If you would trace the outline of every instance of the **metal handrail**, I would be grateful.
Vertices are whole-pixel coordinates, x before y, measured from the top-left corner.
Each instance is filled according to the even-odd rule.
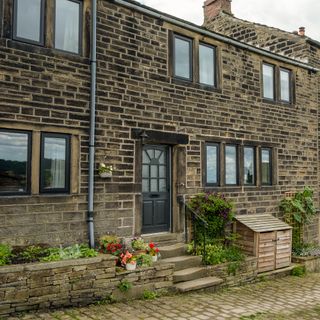
[[[196,225],[195,221],[198,220],[203,226],[205,230],[203,236],[203,242],[204,248],[203,253],[203,257],[202,257],[205,264],[206,264],[206,238],[207,230],[209,226],[208,222],[203,218],[203,216],[191,208],[186,202],[184,198],[185,197],[180,197],[180,202],[184,205],[185,209],[189,211],[191,214],[192,223],[193,227],[194,241],[194,252],[196,252],[197,247],[196,238],[196,234],[197,230],[196,229]],[[186,217],[185,218],[185,232],[186,242],[188,242],[188,225]]]

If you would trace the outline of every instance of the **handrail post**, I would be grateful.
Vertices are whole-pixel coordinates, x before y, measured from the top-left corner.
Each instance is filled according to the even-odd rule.
[[[196,215],[192,214],[192,218],[193,230],[193,234],[194,250],[195,255],[196,253],[197,246],[196,241],[196,229],[195,216]]]

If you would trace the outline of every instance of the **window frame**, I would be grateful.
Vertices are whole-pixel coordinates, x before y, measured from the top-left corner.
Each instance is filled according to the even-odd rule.
[[[217,61],[216,46],[200,41],[199,42],[199,47],[198,45],[199,50],[198,59],[198,68],[199,84],[205,86],[207,86],[213,88],[217,88]],[[213,49],[213,64],[214,68],[213,73],[213,85],[201,82],[200,79],[201,78],[200,73],[200,47],[202,46],[207,47],[211,49]]]
[[[14,0],[13,2],[12,27],[12,38],[15,40],[26,43],[33,44],[41,46],[44,46],[45,42],[45,20],[46,8],[45,1],[43,0],[39,0],[41,1],[40,14],[40,41],[31,40],[26,38],[19,37],[17,34],[17,13],[18,7],[17,2],[20,0]]]
[[[40,140],[40,157],[39,180],[39,194],[53,194],[60,193],[69,194],[70,192],[71,169],[71,136],[68,134],[57,133],[47,132],[42,132]],[[65,184],[65,188],[60,188],[44,189],[44,176],[43,172],[44,160],[44,155],[45,139],[46,137],[55,138],[62,138],[66,139],[66,153],[65,164],[66,162],[65,171],[65,177],[66,175]]]
[[[243,168],[243,184],[245,187],[256,186],[257,182],[257,164],[256,155],[257,149],[255,146],[249,145],[243,145],[243,164],[242,162]],[[252,149],[253,151],[253,182],[251,183],[246,183],[245,180],[245,171],[244,173],[245,165],[245,151],[246,147],[248,149]]]
[[[262,62],[262,95],[263,99],[270,101],[276,101],[276,66],[270,63],[264,62]],[[265,89],[264,84],[265,86],[264,75],[263,68],[264,66],[268,66],[272,68],[273,72],[272,71],[273,77],[273,98],[265,97]]]
[[[268,147],[261,147],[260,150],[260,164],[261,186],[272,186],[273,184],[273,152],[272,148]],[[267,183],[263,182],[262,175],[262,154],[264,150],[267,150],[269,154],[269,161],[270,159],[269,166],[269,171],[270,181]]]
[[[78,27],[79,32],[78,41],[78,51],[76,52],[60,49],[56,47],[56,11],[57,7],[56,4],[56,0],[54,2],[53,10],[52,37],[52,44],[54,49],[63,52],[72,54],[81,55],[82,53],[82,43],[83,15],[83,1],[81,0],[64,0],[66,1],[73,2],[79,4],[79,23]]]
[[[281,67],[279,67],[279,101],[283,103],[290,104],[292,103],[292,90],[293,86],[292,81],[292,71],[289,69]],[[284,100],[282,99],[281,88],[281,72],[285,72],[289,75],[288,79],[289,89],[289,100]]]
[[[241,185],[239,183],[239,146],[238,144],[230,143],[226,143],[224,146],[224,155],[223,153],[224,159],[224,182],[225,186],[237,186]],[[236,183],[233,184],[227,183],[226,179],[227,169],[226,171],[227,166],[226,161],[226,148],[231,146],[234,147],[235,147],[236,155],[236,160],[235,158],[236,164]]]
[[[182,80],[184,81],[193,82],[194,77],[193,68],[194,60],[193,62],[194,57],[193,50],[193,46],[194,40],[191,38],[190,38],[174,33],[172,38],[173,38],[172,50],[173,56],[172,61],[172,65],[173,77],[176,79]],[[187,41],[189,44],[189,51],[190,61],[189,68],[190,76],[189,78],[183,77],[176,75],[176,59],[175,40],[177,39],[181,39],[179,40]]]
[[[31,173],[32,167],[31,163],[32,159],[32,132],[27,130],[20,130],[12,129],[0,128],[0,132],[10,132],[15,133],[26,134],[28,138],[27,149],[27,167],[26,165],[27,172],[27,176],[26,191],[24,192],[15,192],[7,191],[9,192],[4,191],[0,192],[0,197],[3,196],[19,195],[21,196],[26,195],[30,195],[31,193],[31,187],[32,171]]]
[[[211,142],[206,142],[205,145],[205,186],[209,186],[207,187],[214,186],[219,186],[220,184],[220,145],[219,143]],[[213,146],[217,148],[217,166],[216,170],[217,182],[215,183],[208,183],[208,171],[207,152],[207,147],[209,146]]]

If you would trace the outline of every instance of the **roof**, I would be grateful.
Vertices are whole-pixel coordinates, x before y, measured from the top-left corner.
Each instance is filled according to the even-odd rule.
[[[199,33],[213,38],[214,39],[233,45],[237,47],[269,57],[273,58],[273,59],[294,65],[310,70],[314,72],[318,72],[320,70],[310,65],[288,57],[275,53],[270,52],[264,49],[239,41],[235,39],[210,30],[206,28],[173,16],[162,12],[133,0],[108,0],[114,3],[127,7],[148,15],[176,25]]]
[[[235,219],[249,228],[255,232],[261,232],[274,231],[292,229],[292,227],[287,224],[279,219],[275,217],[270,214],[258,214],[256,215],[236,215]]]

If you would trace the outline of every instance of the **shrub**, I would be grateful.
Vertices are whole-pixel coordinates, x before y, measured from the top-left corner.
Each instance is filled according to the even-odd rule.
[[[119,283],[118,287],[121,292],[125,292],[129,291],[132,287],[133,286],[132,283],[125,279],[124,279]]]
[[[131,241],[131,245],[133,250],[147,250],[148,246],[147,243],[145,243],[144,239],[143,239],[139,237],[137,238],[133,238]]]
[[[219,193],[202,193],[198,194],[193,198],[189,201],[188,206],[194,211],[208,223],[207,233],[208,239],[216,239],[225,237],[225,231],[227,224],[231,222],[234,217],[234,210],[232,202],[226,199],[225,196]],[[204,232],[204,227],[202,224],[200,219],[196,219],[196,227],[198,231],[196,235],[196,241],[202,240]]]
[[[144,267],[150,267],[152,264],[152,256],[148,254],[139,254],[141,255],[137,255],[136,260],[137,258],[136,262],[137,260],[137,266]]]
[[[291,272],[292,276],[303,277],[306,273],[305,266],[295,266],[292,270]]]
[[[143,299],[148,300],[153,300],[157,298],[158,296],[158,294],[156,292],[148,290],[144,290],[143,297]]]
[[[98,249],[100,253],[111,254],[117,256],[122,252],[123,246],[121,243],[121,239],[116,236],[111,235],[107,235],[100,238],[99,243]]]
[[[12,256],[12,248],[8,245],[4,244],[0,244],[0,266],[3,265],[9,264]]]

